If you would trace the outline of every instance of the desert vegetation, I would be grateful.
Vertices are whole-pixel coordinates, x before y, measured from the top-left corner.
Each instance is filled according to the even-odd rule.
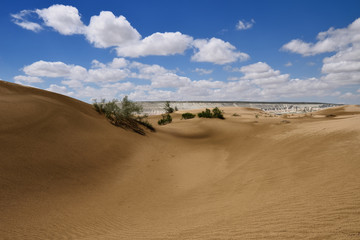
[[[93,104],[94,109],[100,114],[104,115],[113,125],[127,129],[130,129],[142,135],[145,135],[145,131],[143,127],[152,131],[155,131],[155,129],[146,119],[148,115],[142,115],[142,110],[143,112],[142,106],[136,103],[129,100],[126,95],[121,102],[117,104],[119,101],[115,99],[111,101],[107,102],[103,98],[99,103],[95,100]]]
[[[170,114],[174,112],[176,110],[170,106],[170,102],[168,101],[167,100],[164,106],[165,114],[162,114],[162,120],[161,118],[158,122],[158,125],[165,125],[172,122],[172,118]]]
[[[176,110],[170,106],[170,101],[166,101],[164,107],[165,112],[168,114],[172,113]]]
[[[163,118],[159,120],[158,123],[160,125],[165,125],[172,122],[172,118],[170,114],[163,114],[162,117]]]
[[[195,117],[197,115],[188,112],[187,113],[183,113],[182,115],[182,119],[191,119]]]
[[[211,112],[211,110],[206,108],[206,110],[201,112],[197,114],[199,118],[214,118],[225,119],[223,115],[223,111],[222,111],[217,107],[215,107]]]

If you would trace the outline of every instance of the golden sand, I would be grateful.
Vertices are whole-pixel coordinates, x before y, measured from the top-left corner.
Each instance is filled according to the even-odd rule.
[[[310,115],[272,116],[258,110],[245,108],[224,108],[226,120],[214,119],[201,119],[181,120],[181,112],[173,113],[173,123],[159,127],[155,133],[149,132],[144,136],[114,126],[92,109],[91,105],[57,94],[0,81],[0,239],[360,239],[360,106],[347,106],[324,110]],[[152,116],[150,120],[155,125],[160,116]]]

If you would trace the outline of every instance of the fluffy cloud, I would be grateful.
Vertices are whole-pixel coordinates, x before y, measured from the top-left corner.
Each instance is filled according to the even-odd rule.
[[[114,58],[112,62],[108,65],[112,68],[123,68],[129,65],[129,61],[124,58]]]
[[[216,38],[211,38],[210,40],[202,39],[194,40],[193,45],[197,50],[190,60],[200,62],[209,62],[217,64],[221,64],[221,65],[234,62],[238,60],[243,61],[249,59],[249,55],[241,52],[237,52],[235,47],[228,42],[224,42],[223,40]]]
[[[325,32],[321,32],[318,34],[316,43],[307,43],[297,39],[291,41],[283,46],[282,49],[301,54],[301,55],[306,56],[314,55],[327,52],[336,52],[335,54],[329,57],[325,57],[323,60],[323,65],[321,71],[324,75],[315,81],[312,81],[313,85],[319,86],[319,88],[328,89],[335,89],[339,87],[356,85],[360,84],[360,18],[358,18],[346,28],[337,29],[331,28]],[[355,99],[356,96],[352,93],[347,93],[342,95],[339,93],[340,98],[347,99]],[[313,94],[321,95],[323,93],[319,91]],[[301,89],[298,83],[295,87]]]
[[[65,86],[61,86],[54,84],[52,84],[45,90],[55,92],[61,94],[71,96],[75,93],[72,92],[69,92],[67,88]]]
[[[88,70],[88,76],[86,80],[84,81],[89,82],[93,82],[97,83],[102,82],[115,82],[123,80],[127,77],[129,76],[129,71],[125,69],[121,69],[111,68],[106,67],[104,68],[92,69]]]
[[[46,26],[51,27],[60,33],[64,35],[81,34],[85,31],[85,27],[80,18],[77,8],[70,6],[56,4],[48,8],[34,10],[39,16],[39,17],[43,19]]]
[[[299,39],[295,39],[284,45],[283,45],[282,49],[288,51],[300,54],[304,56],[309,56],[327,52],[332,52],[341,50],[348,47],[355,42],[360,42],[360,18],[358,18],[346,28],[338,29],[331,28],[327,31],[319,33],[317,37],[318,42],[314,43],[306,43]]]
[[[65,64],[61,62],[48,62],[40,60],[40,61],[35,62],[32,64],[24,67],[23,71],[28,75],[32,76],[53,77],[65,77],[69,75],[70,74],[71,66]]]
[[[52,28],[61,34],[66,35],[80,34],[84,35],[87,40],[97,48],[105,48],[114,47],[118,55],[122,57],[133,57],[133,58],[152,55],[165,56],[177,54],[182,54],[189,48],[193,46],[197,49],[196,53],[192,56],[192,61],[205,62],[210,62],[218,64],[230,63],[239,60],[243,61],[248,59],[250,55],[236,51],[235,47],[229,43],[219,39],[215,38],[208,40],[193,40],[193,37],[177,32],[154,33],[149,36],[142,38],[140,34],[129,22],[122,14],[118,17],[109,11],[101,11],[99,15],[91,17],[90,21],[88,26],[84,25],[77,8],[60,4],[56,4],[44,9],[28,10],[24,10],[17,14],[12,15],[14,23],[26,29],[34,31],[39,31],[44,28],[39,24],[25,19],[33,14],[37,14],[38,18],[43,19],[43,25]]]
[[[240,19],[236,26],[236,29],[239,30],[246,30],[252,28],[255,23],[255,20],[253,19],[252,18],[250,22],[247,22],[243,20],[241,21]]]
[[[228,85],[228,90],[229,94],[235,95],[229,91],[241,91],[245,88],[253,94],[249,96],[246,94],[252,100],[269,100],[273,101],[277,99],[286,98],[307,97],[305,96],[312,97],[327,96],[333,93],[331,91],[337,87],[328,83],[322,79],[313,78],[303,79],[291,79],[289,74],[281,74],[280,70],[275,70],[267,64],[262,62],[257,63],[241,67],[237,72],[241,72],[244,76],[240,77],[230,77],[231,82]]]
[[[94,59],[91,66],[88,70],[81,66],[57,62],[51,62],[39,61],[25,67],[27,75],[14,77],[24,84],[31,83],[36,85],[40,77],[48,78],[42,84],[50,83],[47,90],[53,91],[89,101],[94,98],[104,98],[108,99],[121,98],[126,94],[133,100],[162,100],[166,99],[173,100],[240,100],[259,101],[300,98],[307,97],[335,96],[348,101],[355,101],[359,95],[356,91],[350,94],[344,94],[335,91],[338,86],[323,78],[293,79],[287,74],[283,74],[278,70],[274,69],[266,63],[260,62],[240,67],[232,73],[242,75],[233,77],[232,81],[196,80],[191,79],[185,76],[178,75],[176,71],[167,69],[159,65],[151,65],[115,57],[110,63],[102,63]]]
[[[40,83],[44,81],[42,79],[38,77],[30,76],[19,75],[14,77],[15,83],[22,84]]]
[[[64,62],[56,62],[38,61],[24,67],[23,70],[26,74],[25,76],[21,75],[15,77],[14,80],[21,84],[38,83],[42,81],[39,77],[60,79],[61,85],[52,83],[47,89],[48,90],[80,98],[106,98],[108,99],[116,97],[127,91],[134,90],[137,86],[130,82],[129,79],[137,79],[149,81],[151,83],[145,88],[137,88],[137,90],[145,91],[148,93],[160,88],[178,88],[186,86],[190,84],[191,80],[186,77],[177,75],[175,72],[158,65],[150,65],[137,62],[131,62],[123,58],[114,58],[112,62],[104,64],[96,60],[92,60],[92,65],[90,69],[86,69],[81,66],[63,63]]]
[[[151,88],[177,88],[183,86],[187,84],[191,81],[189,78],[177,75],[174,72],[164,68],[164,67],[155,64],[153,65],[144,64],[137,62],[133,62],[130,67],[131,67],[133,72],[132,77],[134,78],[151,80]]]
[[[359,84],[360,82],[360,43],[358,43],[353,45],[353,46],[341,51],[330,57],[324,58],[323,62],[322,73],[327,74],[322,78],[326,81],[331,82],[338,85]]]
[[[272,85],[276,84],[277,85],[285,82],[289,80],[289,75],[287,74],[280,74],[280,72],[281,71],[272,69],[268,64],[261,62],[241,67],[240,70],[244,75],[241,79],[250,80],[251,82],[256,84],[260,86],[265,85]]]
[[[62,62],[49,62],[40,60],[40,61],[35,62],[32,64],[24,67],[23,70],[26,74],[30,76],[43,77],[51,77],[49,78],[64,77],[68,78],[77,79],[81,78],[87,73],[86,69],[80,66],[72,65],[68,65]]]
[[[116,17],[112,12],[108,11],[103,11],[97,16],[92,16],[89,25],[86,29],[86,38],[98,48],[105,48],[113,46],[117,46],[131,42],[139,40],[141,36],[136,29],[131,26],[124,16]]]
[[[163,56],[167,55],[180,54],[184,52],[190,45],[193,40],[193,38],[187,35],[185,35],[179,32],[166,32],[164,33],[155,33],[141,40],[132,43],[127,45],[123,45],[116,48],[117,53],[119,56],[134,57],[144,56],[151,55],[163,55]]]

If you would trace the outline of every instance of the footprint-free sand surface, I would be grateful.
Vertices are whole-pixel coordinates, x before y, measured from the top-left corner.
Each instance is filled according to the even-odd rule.
[[[158,130],[154,133],[149,132],[144,136],[114,126],[92,109],[91,105],[57,94],[0,81],[0,239],[360,239],[360,106],[344,106],[313,113],[285,116],[273,116],[255,109],[237,108],[224,108],[226,120],[214,119],[201,119],[181,120],[181,112],[173,113],[173,123],[165,126],[155,126],[159,116],[152,116],[150,120]]]

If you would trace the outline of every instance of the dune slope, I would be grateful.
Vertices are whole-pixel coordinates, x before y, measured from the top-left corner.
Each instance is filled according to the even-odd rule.
[[[360,107],[348,106],[326,110],[309,116],[296,115],[285,118],[266,114],[254,109],[236,108],[224,108],[226,120],[212,119],[202,119],[180,120],[180,112],[173,115],[173,124],[157,127],[157,132],[143,136],[113,126],[95,112],[90,105],[56,94],[0,81],[0,212],[0,239],[360,239]],[[158,117],[154,116],[151,120],[155,123]]]

